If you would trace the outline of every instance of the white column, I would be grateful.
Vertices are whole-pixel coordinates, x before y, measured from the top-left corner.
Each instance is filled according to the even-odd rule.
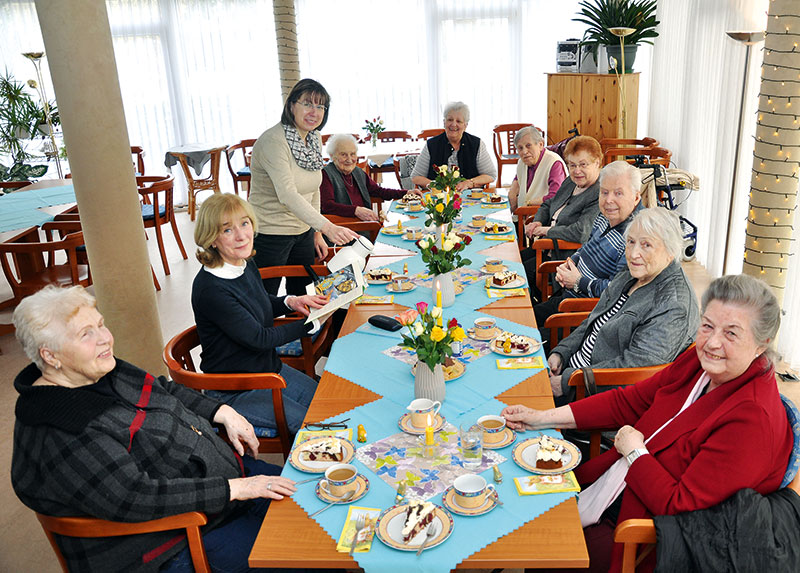
[[[300,72],[294,0],[273,0],[273,6],[278,52],[282,96],[284,101],[291,90],[300,79]]]

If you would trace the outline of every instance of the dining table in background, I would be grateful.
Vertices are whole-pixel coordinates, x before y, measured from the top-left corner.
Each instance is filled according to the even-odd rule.
[[[574,497],[571,497],[463,559],[455,568],[535,568],[588,567],[588,557]],[[336,551],[336,542],[318,523],[311,519],[295,500],[288,498],[271,505],[250,555],[249,562],[252,567],[322,568],[351,568],[359,566],[348,554]],[[327,420],[383,399],[381,395],[325,369],[306,417],[307,422]],[[496,395],[495,399],[506,404],[519,403],[537,409],[554,407],[547,369],[539,369],[516,384]],[[535,328],[536,324],[528,295],[490,300],[475,311]],[[408,307],[394,303],[373,305],[351,304],[339,336],[339,340],[354,332],[374,314],[394,316]],[[420,256],[413,245],[406,249],[379,241],[368,261],[368,269],[400,264],[402,260]],[[514,241],[493,244],[480,251],[481,255],[519,262],[519,249]],[[431,300],[430,290],[420,286],[419,300]],[[509,219],[509,214],[496,215],[501,220]],[[371,442],[385,436],[369,436]],[[360,421],[351,420],[353,427]],[[398,215],[407,221],[409,217]]]

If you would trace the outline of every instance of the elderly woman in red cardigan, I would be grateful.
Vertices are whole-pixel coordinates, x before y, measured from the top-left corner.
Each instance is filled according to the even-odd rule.
[[[507,407],[502,412],[512,429],[572,428],[585,429],[621,427],[615,438],[615,448],[581,465],[575,473],[582,484],[591,484],[581,492],[578,505],[589,551],[591,571],[618,571],[621,564],[621,548],[613,545],[614,524],[630,518],[645,518],[713,507],[743,488],[752,488],[764,495],[779,489],[793,444],[792,432],[778,392],[769,346],[780,325],[780,306],[766,283],[742,274],[715,279],[702,297],[702,315],[695,348],[686,351],[671,365],[646,381],[621,389],[605,392],[560,408],[537,412],[520,405]],[[654,553],[645,564],[654,567]]]

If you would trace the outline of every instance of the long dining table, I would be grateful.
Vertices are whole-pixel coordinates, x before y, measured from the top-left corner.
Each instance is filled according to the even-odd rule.
[[[587,568],[589,561],[574,496],[570,496],[517,528],[483,546],[456,563],[454,568]],[[337,551],[337,541],[291,497],[278,502],[272,502],[249,557],[251,567],[316,568],[352,568],[361,566],[345,552]],[[381,395],[327,369],[322,375],[314,398],[307,412],[306,422],[329,420],[381,399]],[[520,404],[539,409],[554,407],[546,368],[541,368],[493,397],[502,404]],[[476,311],[535,329],[536,324],[529,296],[500,298],[489,302]],[[388,304],[351,304],[339,336],[339,340],[356,331],[371,315],[380,314],[394,316],[408,307],[393,302]],[[419,256],[413,246],[408,251],[378,242],[366,269],[381,267]],[[478,254],[519,263],[519,252],[516,240],[489,245]],[[431,290],[421,288],[417,299],[431,301]],[[409,218],[390,212],[390,223]],[[381,510],[394,504],[390,495]],[[381,543],[376,537],[372,543],[372,551]],[[510,447],[504,454],[512,465]],[[369,474],[369,480],[380,481],[380,477]],[[507,208],[501,218],[510,219]],[[352,428],[360,421],[351,417]],[[370,441],[385,437],[369,435]],[[409,399],[414,397],[409,383]],[[507,495],[506,504],[515,502]],[[517,441],[529,436],[521,434]],[[332,358],[338,347],[334,344]]]

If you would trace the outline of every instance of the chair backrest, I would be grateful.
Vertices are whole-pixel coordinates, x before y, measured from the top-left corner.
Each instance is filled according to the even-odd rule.
[[[258,390],[271,390],[274,414],[278,431],[278,438],[259,438],[259,452],[264,453],[281,453],[286,457],[291,446],[291,441],[283,404],[282,391],[286,386],[286,381],[277,373],[202,373],[197,371],[191,353],[193,349],[200,346],[200,341],[196,326],[192,326],[170,339],[163,352],[163,359],[168,368],[172,380],[185,386],[198,390],[237,391]],[[223,438],[225,433],[219,432]]]
[[[598,303],[599,298],[592,297],[590,298],[577,297],[575,298],[565,298],[559,303],[558,312],[573,312],[592,311]]]
[[[523,205],[518,207],[514,213],[517,217],[517,233],[518,245],[520,249],[525,248],[527,238],[524,231],[525,225],[528,219],[533,217],[538,212],[540,205]]]
[[[417,140],[426,140],[432,137],[439,135],[445,131],[444,128],[434,128],[430,129],[425,129],[420,132],[416,137]]]
[[[536,285],[539,289],[542,295],[542,301],[548,300],[550,291],[549,274],[555,271],[556,265],[552,264],[559,261],[544,261],[546,251],[552,251],[555,247],[554,240],[541,237],[536,239],[530,246],[535,251]],[[558,240],[558,244],[559,250],[572,251],[579,249],[582,245],[578,243]]]
[[[645,137],[641,139],[609,138],[602,138],[600,141],[601,149],[604,154],[607,149],[615,147],[620,147],[633,148],[638,147],[647,148],[660,146],[660,142],[653,138]]]
[[[551,351],[557,346],[559,341],[567,337],[573,329],[577,328],[590,314],[590,311],[582,311],[584,312],[555,313],[549,316],[544,323],[543,327],[550,330],[550,347]]]
[[[671,153],[668,149],[660,147],[611,147],[604,152],[603,157],[603,165],[606,165],[616,160],[624,160],[630,163],[634,163],[634,159],[626,159],[627,156],[639,155],[648,158],[648,163],[662,165],[669,168],[671,161]]]
[[[135,160],[134,164],[137,175],[145,175],[144,152],[143,148],[140,146],[131,146],[131,153]]]
[[[36,517],[42,526],[64,572],[69,573],[67,563],[59,548],[54,535],[83,538],[111,537],[185,529],[193,565],[196,573],[209,573],[211,570],[203,543],[200,527],[206,525],[208,521],[204,513],[196,512],[189,512],[158,519],[134,523],[116,522],[93,518],[79,517],[56,517],[44,515],[37,512]]]
[[[153,205],[154,211],[154,220],[156,224],[162,224],[170,221],[174,214],[173,198],[174,184],[174,176],[170,175],[160,175],[156,176],[140,176],[136,177],[138,193],[145,203]],[[165,207],[163,219],[159,208],[160,203]],[[160,193],[164,193],[163,199],[158,198]]]
[[[515,136],[518,130],[533,124],[527,123],[509,123],[496,125],[493,129],[493,145],[495,154],[499,162],[503,155],[510,155],[517,156],[517,151],[514,142]],[[502,159],[506,163],[511,162],[511,159]],[[516,158],[513,158],[513,162],[516,163]]]
[[[411,180],[411,175],[419,155],[415,153],[410,154],[397,154],[394,158],[394,164],[395,174],[400,184],[402,189],[410,190],[414,188],[414,184]]]
[[[404,130],[396,130],[394,131],[384,131],[378,134],[378,140],[388,142],[399,141],[411,141],[415,138],[408,132]]]

